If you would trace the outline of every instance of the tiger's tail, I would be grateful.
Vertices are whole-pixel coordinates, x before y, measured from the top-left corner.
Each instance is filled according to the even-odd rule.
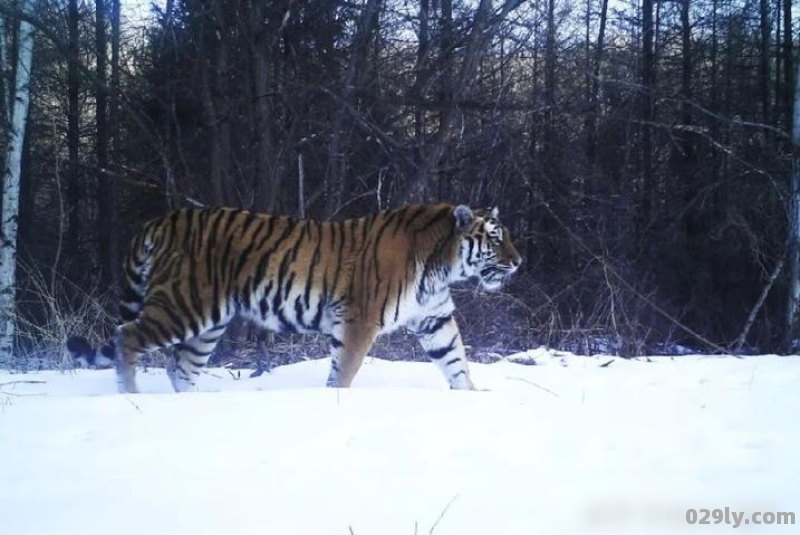
[[[115,361],[115,350],[113,340],[102,347],[98,348],[93,347],[87,339],[81,336],[70,336],[66,342],[66,346],[75,361],[84,366],[107,366],[112,365]]]
[[[156,225],[149,223],[137,236],[133,241],[124,265],[124,275],[119,310],[120,319],[124,322],[132,321],[137,318],[142,307],[152,255],[154,247]],[[83,366],[108,366],[114,364],[116,354],[114,337],[101,347],[94,347],[87,338],[80,336],[70,336],[66,342],[66,346],[75,361]]]

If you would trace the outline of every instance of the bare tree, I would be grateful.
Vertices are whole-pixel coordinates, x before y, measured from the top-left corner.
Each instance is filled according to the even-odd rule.
[[[788,246],[790,262],[790,284],[788,305],[787,332],[789,337],[788,341],[791,349],[796,349],[798,345],[798,334],[800,334],[800,67],[798,67],[795,82],[792,142],[793,148],[791,186],[791,202],[789,222],[789,242]]]
[[[493,13],[491,0],[481,0],[476,9],[463,53],[463,59],[460,70],[452,83],[450,91],[446,93],[446,100],[443,104],[437,132],[428,145],[421,162],[417,178],[406,198],[418,200],[424,196],[425,189],[441,160],[451,139],[457,119],[459,101],[473,85],[472,81],[476,74],[479,61],[487,43],[494,35],[494,30],[505,18],[522,4],[523,0],[506,0],[497,11]],[[449,68],[445,66],[443,70],[446,74]]]
[[[68,45],[67,54],[67,144],[68,158],[67,175],[68,217],[68,228],[66,242],[66,249],[76,254],[82,247],[80,242],[81,212],[82,202],[79,160],[80,138],[79,124],[80,120],[80,110],[79,21],[79,11],[78,0],[69,0],[67,8]],[[82,265],[75,266],[80,273]]]
[[[603,58],[608,7],[608,0],[601,0],[601,8],[598,34],[594,52],[589,83],[589,107],[586,120],[587,138],[587,163],[590,173],[595,161],[596,145],[596,131],[597,115],[599,111],[598,100],[600,84],[600,71]],[[588,57],[588,31],[590,18],[590,14],[587,14],[587,57]],[[587,13],[589,8],[591,4],[587,1]]]
[[[653,0],[642,0],[642,79],[641,111],[642,127],[642,165],[640,217],[640,225],[647,225],[651,216],[652,206],[652,197],[655,193],[653,166],[653,136],[654,106],[655,56],[654,41],[655,31],[653,15]]]
[[[112,224],[116,217],[116,195],[113,174],[109,172],[109,140],[110,136],[108,114],[108,88],[107,55],[108,51],[106,26],[107,16],[106,0],[95,0],[95,15],[96,79],[95,83],[96,109],[96,131],[95,148],[97,171],[97,221],[104,223],[95,225],[98,229],[98,248],[101,274],[105,281],[109,281],[109,274],[117,268],[112,262],[111,243],[116,230]]]
[[[760,31],[761,37],[759,45],[760,50],[759,55],[759,78],[760,96],[762,112],[762,119],[765,124],[769,124],[771,115],[770,94],[769,85],[770,47],[771,28],[770,27],[770,13],[768,0],[759,0],[760,19]]]
[[[783,50],[782,54],[783,60],[784,85],[783,90],[784,102],[782,103],[786,119],[787,130],[792,130],[792,102],[793,92],[792,92],[794,72],[792,30],[792,4],[791,0],[783,0],[783,17],[784,29],[782,46]]]
[[[115,170],[120,169],[121,148],[122,142],[120,138],[121,132],[120,124],[121,120],[120,105],[120,49],[121,25],[120,0],[111,0],[111,75],[108,99],[109,135],[111,161]],[[106,174],[108,193],[106,210],[109,218],[103,222],[107,227],[104,237],[106,245],[106,267],[112,290],[117,293],[119,289],[119,267],[121,263],[118,244],[120,232],[119,215],[118,189],[116,174]]]
[[[332,121],[332,130],[328,153],[328,162],[326,170],[326,190],[328,194],[326,215],[330,216],[341,206],[344,193],[348,185],[346,170],[347,166],[347,158],[344,152],[344,140],[346,119],[350,113],[349,107],[351,103],[359,76],[366,67],[366,63],[369,53],[369,46],[373,39],[378,26],[379,13],[382,0],[367,0],[359,18],[357,27],[352,46],[353,50],[349,58],[342,83],[339,106]]]

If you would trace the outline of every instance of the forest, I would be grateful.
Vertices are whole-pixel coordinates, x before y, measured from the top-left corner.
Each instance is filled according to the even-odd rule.
[[[0,366],[27,369],[63,363],[63,341],[74,332],[102,340],[114,328],[122,258],[133,235],[144,222],[179,206],[230,206],[317,220],[357,217],[409,203],[442,201],[497,208],[523,257],[522,268],[502,291],[482,294],[469,284],[454,290],[458,317],[471,360],[485,360],[539,345],[586,354],[609,353],[627,357],[681,352],[788,353],[797,346],[800,258],[797,230],[799,136],[792,137],[798,54],[797,7],[789,0],[163,0],[151,3],[121,0],[7,0],[0,4],[0,144],[4,158],[0,282]],[[241,323],[232,327],[214,359],[263,366],[323,355],[324,340],[296,335],[274,335]],[[423,358],[413,339],[401,333],[376,345],[375,354],[388,358]]]

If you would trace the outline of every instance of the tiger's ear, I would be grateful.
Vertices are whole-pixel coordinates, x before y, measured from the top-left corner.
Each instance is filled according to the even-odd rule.
[[[496,206],[492,208],[491,213],[491,217],[495,219],[498,219],[499,215],[499,210],[497,206]]]
[[[465,231],[472,222],[474,218],[474,215],[472,211],[468,206],[464,205],[457,205],[454,210],[454,214],[456,222],[456,228],[460,231]]]

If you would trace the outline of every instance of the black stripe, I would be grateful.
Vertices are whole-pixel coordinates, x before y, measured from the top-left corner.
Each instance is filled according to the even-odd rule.
[[[420,216],[426,211],[427,207],[424,205],[419,205],[417,211],[412,214],[405,222],[405,230],[408,231],[419,216]],[[406,209],[406,213],[410,210]]]
[[[212,302],[211,307],[211,318],[213,323],[216,324],[220,323],[221,319],[221,312],[220,307],[218,302]],[[214,301],[216,301],[216,292],[214,296]]]
[[[140,321],[137,330],[137,340],[140,345],[140,350],[145,350],[150,344],[162,346],[168,344],[171,340],[173,335],[161,323],[150,320],[151,321]],[[143,336],[139,337],[140,332]]]
[[[286,284],[284,288],[284,295],[283,300],[287,300],[291,291],[293,287],[296,274],[292,271],[289,275],[286,281]]]
[[[195,348],[190,345],[183,343],[179,343],[175,346],[177,350],[186,352],[199,357],[207,357],[211,354],[213,350],[211,351],[201,351]]]
[[[381,308],[379,321],[381,327],[385,327],[385,314],[388,303],[388,299],[389,293],[388,288],[387,288]]]
[[[296,225],[295,221],[287,218],[286,222],[286,226],[281,234],[276,241],[262,256],[261,260],[260,260],[256,270],[256,279],[260,281],[266,278],[266,271],[273,254],[292,233]]]
[[[162,231],[161,234],[163,236],[164,244],[163,244],[166,248],[175,249],[173,245],[177,240],[177,228],[180,220],[185,214],[185,210],[177,210],[172,213],[168,219],[167,224],[161,226]]]
[[[225,227],[225,234],[223,237],[225,244],[222,254],[216,261],[216,265],[221,268],[222,274],[226,275],[229,283],[232,281],[232,275],[233,263],[231,259],[231,251],[235,241],[234,237],[228,234],[229,227],[232,222],[228,221]],[[231,217],[228,218],[230,221]]]
[[[169,318],[173,325],[175,330],[184,330],[184,326],[182,321],[180,315],[176,313],[171,305],[166,298],[160,299],[155,297],[150,304],[150,305],[159,307],[163,312]]]
[[[265,288],[262,298],[259,303],[259,307],[263,319],[266,320],[269,309],[269,295],[273,287],[273,281],[270,281]]]
[[[257,250],[260,250],[266,243],[269,240],[273,233],[276,222],[278,218],[273,216],[269,216],[267,222],[267,228],[257,245]],[[291,219],[287,222],[291,223]]]
[[[310,307],[310,298],[315,269],[321,257],[322,233],[320,229],[316,242],[312,259],[309,266],[304,293],[304,300],[306,309]]]
[[[455,349],[455,343],[458,335],[456,333],[453,337],[449,344],[443,347],[436,349],[428,350],[429,357],[433,360],[439,360]]]
[[[399,281],[397,291],[395,311],[394,318],[394,323],[397,323],[399,316],[399,308],[401,300],[402,292],[403,285],[401,281]]]
[[[216,245],[218,232],[223,220],[222,213],[218,211],[213,213],[208,234],[208,238],[206,242],[206,246],[207,250],[205,255],[206,265],[206,272],[209,277],[213,277],[215,269],[214,262],[214,255],[212,252]]]
[[[375,273],[375,288],[374,293],[376,298],[379,293],[379,289],[381,281],[379,261],[380,243],[384,233],[393,220],[399,213],[395,212],[389,215],[378,230],[374,238],[373,249],[373,262]]]
[[[252,212],[246,211],[241,211],[240,214],[244,216],[245,220],[241,225],[240,232],[240,237],[243,239],[252,224],[259,220]]]
[[[333,242],[335,243],[336,234],[337,229],[340,237],[337,254],[335,256],[332,261],[336,267],[334,273],[333,282],[331,288],[332,291],[336,292],[341,269],[343,264],[344,253],[345,231],[344,224],[340,223],[332,224],[332,230]]]
[[[281,325],[281,332],[287,332],[292,334],[298,332],[296,327],[284,314],[282,309],[277,309],[276,314],[278,320]]]
[[[422,232],[428,229],[447,217],[451,213],[451,209],[449,207],[445,207],[436,212],[436,214],[423,225],[422,228],[418,229],[417,232]]]
[[[256,244],[255,239],[250,239],[247,247],[239,253],[237,262],[232,274],[232,278],[237,279],[239,278],[246,262],[255,248]],[[245,239],[248,227],[257,219],[251,214],[249,214],[242,229],[240,239]],[[257,235],[263,226],[263,222],[260,222],[259,228],[253,232]]]
[[[295,307],[294,305],[295,311],[296,321],[297,325],[302,326],[300,327],[307,328],[303,320],[303,316],[306,309],[305,309],[303,305],[302,296],[298,295],[295,301]]]
[[[189,253],[188,258],[189,263],[188,270],[186,273],[188,290],[192,308],[195,317],[199,317],[201,321],[204,319],[204,305],[203,300],[199,292],[201,284],[199,283],[198,278],[197,260],[195,254]],[[216,296],[212,297],[212,305]],[[195,334],[195,335],[199,334],[199,329]],[[186,262],[185,258],[182,262]]]
[[[184,330],[188,327],[192,332],[195,337],[200,334],[199,322],[197,321],[195,313],[190,306],[184,299],[180,287],[181,281],[176,281],[172,286],[172,295],[174,303],[179,309],[188,325],[181,324],[177,325]]]
[[[449,366],[459,362],[461,361],[461,358],[459,356],[448,361],[445,365],[445,366]]]
[[[333,336],[331,335],[329,338],[330,345],[334,348],[338,349],[343,347],[343,343],[339,340]]]
[[[142,283],[142,279],[141,275],[138,270],[138,266],[131,266],[131,262],[135,262],[135,258],[130,254],[128,261],[124,266],[125,274],[131,286],[140,286]]]
[[[126,301],[128,302],[141,304],[142,299],[142,295],[136,291],[130,286],[126,286],[123,291],[121,298],[122,301]]]
[[[311,323],[310,328],[315,331],[319,331],[322,316],[324,307],[327,301],[327,278],[323,277],[321,293],[318,297],[317,309]]]
[[[446,315],[448,316],[432,317],[425,318],[422,322],[416,334],[431,335],[435,333],[439,330],[452,319],[452,315]]]

